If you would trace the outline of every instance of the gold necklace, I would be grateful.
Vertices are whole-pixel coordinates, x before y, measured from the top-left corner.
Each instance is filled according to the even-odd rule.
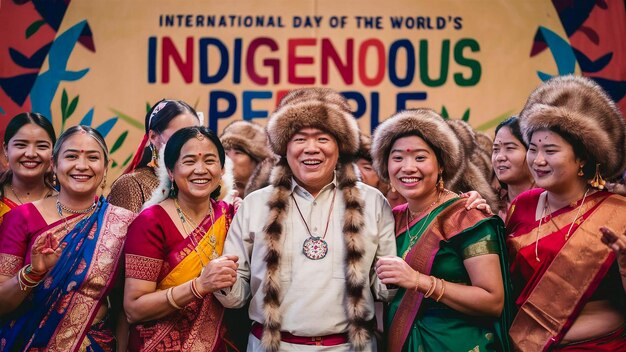
[[[439,202],[441,198],[441,192],[438,192],[438,195],[435,201],[428,206],[424,209],[419,212],[416,217],[411,218],[412,213],[409,208],[408,203],[406,210],[407,211],[406,218],[407,234],[409,235],[409,245],[407,249],[403,252],[402,258],[405,259],[408,254],[417,241],[429,219],[432,212],[429,212],[425,220],[422,224],[417,232],[413,235],[411,235],[410,227],[409,226],[412,221],[417,218],[428,210],[433,206]],[[446,195],[450,192],[448,191]]]
[[[12,192],[16,198],[20,205],[25,203],[32,202],[29,200],[25,201],[27,202],[22,201],[20,197],[15,190],[12,185],[13,184],[9,184],[9,187]],[[37,198],[36,200],[46,198],[46,196],[50,194],[50,190],[48,189],[43,195],[43,196]],[[28,196],[28,193],[27,194]]]
[[[187,237],[189,237],[192,243],[201,263],[202,268],[204,269],[205,264],[202,260],[202,256],[198,250],[199,246],[202,253],[207,258],[214,259],[219,257],[215,247],[217,242],[216,238],[214,234],[214,230],[213,226],[215,225],[214,216],[212,205],[209,200],[209,210],[207,215],[211,217],[211,229],[209,237],[209,244],[212,248],[212,252],[210,256],[206,254],[206,253],[202,247],[200,247],[198,242],[196,242],[194,237],[197,231],[200,231],[198,225],[183,211],[175,197],[174,201],[176,209],[184,231]],[[192,229],[191,235],[187,229],[187,223]],[[202,219],[206,218],[206,216]]]
[[[548,194],[546,190],[545,203],[539,220],[539,224],[536,231],[535,250],[535,258],[537,262],[541,262],[538,255],[538,251],[539,231],[541,226],[543,222],[542,222],[546,212],[549,208],[548,198]],[[565,237],[565,242],[569,239],[572,229],[578,218],[587,196],[590,189],[591,188],[587,188],[582,198],[581,204],[578,207],[576,213]],[[549,213],[550,219],[559,232],[560,229],[554,222],[552,218],[552,212]]]

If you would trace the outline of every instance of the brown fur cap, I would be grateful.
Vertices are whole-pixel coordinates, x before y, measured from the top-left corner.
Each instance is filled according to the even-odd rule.
[[[255,161],[259,162],[273,155],[268,144],[267,136],[263,127],[255,123],[249,121],[239,120],[231,123],[224,129],[220,139],[225,149],[240,149],[252,157]]]
[[[465,168],[464,151],[461,143],[451,128],[439,114],[430,109],[414,109],[402,111],[393,115],[378,126],[374,133],[372,145],[372,155],[374,167],[385,182],[389,182],[388,165],[388,158],[393,144],[397,138],[412,135],[418,135],[435,148],[441,150],[444,183],[456,183],[461,176]]]
[[[557,128],[568,133],[582,143],[587,152],[600,166],[600,173],[606,178],[610,179],[620,175],[626,167],[626,129],[624,119],[617,106],[600,86],[592,80],[584,77],[568,75],[551,79],[538,87],[529,97],[527,102],[520,115],[520,125],[525,141],[529,143],[533,133],[538,130]]]
[[[348,102],[338,93],[329,89],[313,88],[303,88],[292,91],[285,96],[274,113],[270,117],[266,127],[271,147],[276,154],[282,157],[286,155],[287,145],[292,136],[303,128],[316,128],[327,132],[334,136],[339,147],[340,158],[344,159],[348,157],[352,158],[359,148],[359,129],[356,121],[350,112]]]

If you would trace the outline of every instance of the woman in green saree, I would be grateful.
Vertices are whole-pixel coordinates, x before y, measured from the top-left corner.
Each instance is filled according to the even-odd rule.
[[[508,279],[505,270],[503,223],[497,216],[485,216],[480,210],[466,210],[465,201],[444,188],[444,182],[450,182],[462,177],[466,162],[460,142],[442,118],[432,110],[418,109],[400,112],[383,122],[375,132],[372,148],[374,164],[382,178],[389,181],[396,190],[407,199],[407,203],[394,208],[396,224],[396,241],[400,257],[388,257],[380,259],[376,266],[377,273],[382,282],[399,286],[399,292],[390,304],[386,324],[389,351],[479,351],[508,350],[506,334],[510,313],[509,308]]]

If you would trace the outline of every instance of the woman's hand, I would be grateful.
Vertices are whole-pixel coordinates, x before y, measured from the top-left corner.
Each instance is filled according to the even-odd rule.
[[[467,198],[465,205],[467,210],[475,208],[482,211],[486,215],[493,215],[492,211],[486,200],[476,191],[469,191],[458,195],[462,198]]]
[[[60,245],[58,239],[53,236],[49,231],[37,237],[34,242],[31,249],[31,262],[32,270],[37,273],[47,273],[57,262],[62,252],[66,245],[66,242]]]
[[[225,255],[210,261],[205,267],[202,273],[198,278],[197,281],[199,293],[204,296],[204,295],[226,288],[233,286],[237,279],[238,257],[234,255]]]
[[[613,230],[603,225],[600,229],[602,236],[601,240],[605,244],[615,252],[620,270],[619,272],[626,271],[626,233],[622,234],[616,234]]]
[[[415,287],[420,274],[411,268],[401,257],[388,256],[390,257],[381,257],[376,264],[376,273],[383,284],[393,284],[407,289],[411,289]]]

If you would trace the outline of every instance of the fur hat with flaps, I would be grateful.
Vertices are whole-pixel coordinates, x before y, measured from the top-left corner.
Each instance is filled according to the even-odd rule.
[[[443,179],[446,184],[457,183],[466,167],[463,146],[451,128],[439,114],[430,109],[413,109],[399,112],[382,122],[376,129],[373,136],[372,149],[373,164],[379,175],[385,182],[389,182],[388,163],[389,155],[394,142],[399,138],[414,135],[419,136],[432,147],[440,151],[441,165],[443,169]]]
[[[343,236],[346,252],[344,260],[346,301],[345,308],[348,321],[348,333],[353,350],[362,350],[370,340],[371,334],[367,320],[368,308],[363,292],[369,288],[365,286],[367,279],[359,269],[365,259],[365,248],[362,232],[364,225],[364,204],[357,186],[358,178],[352,161],[359,145],[359,130],[355,119],[341,102],[346,100],[339,94],[331,90],[311,88],[294,90],[285,96],[283,101],[269,119],[267,129],[271,147],[281,158],[273,170],[270,182],[274,190],[267,204],[270,211],[264,230],[267,253],[264,259],[267,268],[262,286],[263,292],[264,331],[261,341],[265,351],[278,351],[281,343],[281,315],[280,308],[281,290],[280,263],[282,259],[284,226],[290,209],[290,198],[293,174],[285,158],[288,143],[294,134],[305,128],[315,128],[328,132],[335,137],[339,151],[339,163],[336,168],[337,187],[342,194],[345,205],[341,235]]]
[[[329,133],[334,136],[339,147],[340,158],[353,157],[359,147],[359,129],[355,119],[346,107],[350,107],[345,98],[338,93],[329,89],[313,88],[304,88],[292,91],[285,96],[274,113],[270,117],[266,128],[272,149],[278,155],[284,157],[286,153],[287,144],[294,134],[304,128],[316,128]]]
[[[624,118],[616,105],[602,88],[592,80],[584,77],[568,75],[550,79],[542,84],[530,95],[526,104],[519,116],[522,135],[528,144],[534,132],[543,129],[565,132],[582,144],[586,152],[595,162],[600,164],[599,169],[602,176],[609,179],[619,176],[626,167],[626,130]],[[591,177],[586,171],[586,176]],[[595,165],[591,165],[594,171]]]
[[[269,146],[266,133],[262,126],[249,121],[240,120],[231,123],[224,129],[220,139],[225,149],[239,149],[251,156],[255,161],[259,162],[273,155]]]
[[[454,192],[465,192],[473,190],[478,192],[487,202],[494,212],[499,209],[499,201],[496,193],[490,184],[491,176],[493,172],[490,157],[488,159],[478,143],[474,129],[466,122],[462,120],[450,119],[445,122],[447,122],[461,142],[463,146],[466,164],[464,175],[456,182],[448,184],[447,187]]]

